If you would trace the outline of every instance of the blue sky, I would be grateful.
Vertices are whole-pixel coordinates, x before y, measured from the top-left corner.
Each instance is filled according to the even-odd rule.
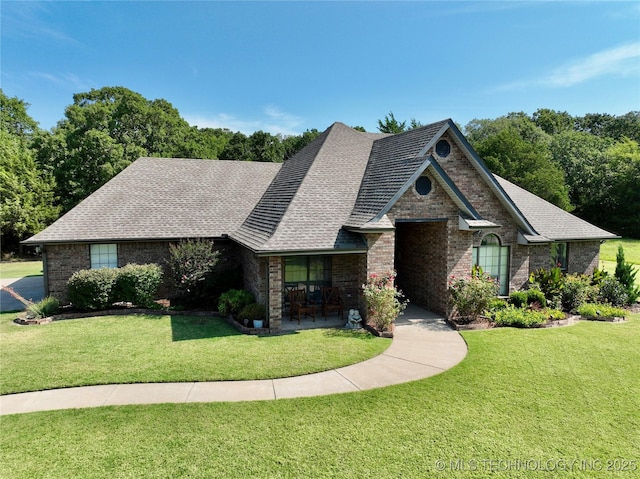
[[[475,118],[493,118],[514,111],[534,112],[537,108],[550,108],[576,115],[591,113],[621,114],[640,109],[640,2],[481,1],[417,2],[223,2],[201,1],[13,2],[1,1],[1,85],[6,95],[19,97],[30,103],[29,114],[48,130],[64,117],[64,108],[73,102],[72,94],[106,86],[125,86],[149,99],[164,98],[192,125],[230,128],[248,133],[261,129],[272,133],[295,134],[314,127],[322,131],[335,121],[376,131],[377,120],[392,110],[398,120],[414,118],[424,123],[450,118],[463,125]]]

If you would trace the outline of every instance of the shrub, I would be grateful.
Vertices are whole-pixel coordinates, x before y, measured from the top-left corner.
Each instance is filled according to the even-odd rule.
[[[37,303],[33,303],[28,306],[26,310],[28,318],[45,318],[50,316],[56,313],[60,307],[60,303],[56,298],[51,296],[47,296]]]
[[[394,283],[395,277],[395,271],[390,271],[382,275],[373,274],[369,276],[366,284],[362,286],[364,298],[367,308],[367,320],[372,323],[380,331],[386,331],[391,325],[391,324],[402,312],[406,307],[406,301],[401,301],[402,293],[396,288]]]
[[[255,302],[253,295],[250,292],[245,290],[232,289],[220,295],[218,306],[218,310],[221,314],[226,315],[232,314],[233,316],[237,317],[240,311],[246,306]]]
[[[509,305],[504,309],[496,312],[494,316],[494,321],[497,325],[502,326],[527,327],[538,326],[544,323],[549,317],[545,311],[540,311],[515,307],[513,305]]]
[[[240,310],[239,315],[239,319],[258,320],[264,320],[266,317],[266,310],[264,305],[256,303],[252,303],[245,306]]]
[[[187,240],[179,243],[170,245],[170,256],[167,261],[171,274],[172,282],[178,295],[186,300],[195,302],[206,296],[206,279],[213,271],[219,260],[220,252],[213,250],[214,241],[206,240]]]
[[[640,287],[635,287],[635,278],[637,274],[637,270],[634,270],[633,265],[625,261],[623,246],[619,246],[616,258],[616,263],[615,276],[625,289],[627,293],[627,304],[635,303],[640,296]]]
[[[147,264],[143,265],[129,264],[117,270],[117,276],[112,297],[117,301],[130,302],[136,305],[144,307],[149,307],[153,306],[155,297],[162,280],[162,270],[158,264]]]
[[[596,288],[590,284],[590,279],[584,275],[567,275],[564,280],[564,284],[561,296],[562,308],[566,311],[575,311],[584,303],[594,299],[596,295]]]
[[[612,306],[607,304],[591,303],[585,303],[578,308],[578,312],[582,317],[596,319],[602,317],[625,317],[627,313],[624,309]]]
[[[557,267],[548,270],[544,269],[540,269],[532,273],[529,278],[529,282],[536,287],[530,289],[540,289],[544,295],[546,302],[554,307],[561,307],[561,296],[564,284],[563,272]]]
[[[105,268],[90,270],[81,270],[74,273],[68,281],[68,293],[70,301],[78,308],[90,310],[103,309],[115,302],[112,295],[113,288],[118,274],[116,269]]]
[[[517,308],[521,308],[528,305],[528,296],[526,291],[514,291],[509,296],[509,303]]]
[[[621,306],[627,303],[628,295],[624,286],[614,277],[608,276],[602,280],[599,287],[599,291],[597,296],[599,301],[603,303],[608,303],[614,306]]]
[[[460,323],[474,322],[481,314],[487,310],[498,293],[498,285],[490,276],[482,272],[481,268],[474,268],[470,277],[457,279],[453,276],[449,283],[448,291],[452,309],[450,317]]]

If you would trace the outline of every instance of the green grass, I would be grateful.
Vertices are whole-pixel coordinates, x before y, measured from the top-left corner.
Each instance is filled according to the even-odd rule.
[[[43,274],[43,266],[42,261],[18,261],[4,262],[0,262],[0,279],[15,278],[19,278],[29,276],[39,276]]]
[[[61,321],[39,326],[19,326],[12,323],[15,314],[0,314],[0,363],[2,367],[1,394],[83,385],[118,383],[228,380],[272,378],[304,374],[332,369],[361,361],[382,353],[391,344],[389,339],[375,337],[367,333],[332,329],[307,330],[280,336],[251,336],[240,334],[225,321],[212,317],[135,315],[99,317]]]
[[[600,246],[600,267],[612,275],[615,273],[616,265],[616,257],[619,245],[623,247],[625,255],[625,261],[638,265],[635,269],[639,272],[636,275],[635,282],[636,286],[640,287],[640,240],[632,239],[622,239],[618,240],[608,240]]]
[[[600,248],[600,260],[609,261],[613,262],[615,266],[617,252],[619,245],[623,247],[625,255],[625,261],[639,265],[640,265],[640,240],[636,239],[620,239],[618,240],[608,240],[603,243]]]
[[[429,379],[371,391],[323,397],[258,402],[129,406],[36,413],[2,417],[0,476],[15,478],[100,478],[193,477],[256,478],[331,477],[349,478],[498,477],[579,477],[637,477],[640,457],[640,347],[640,314],[625,323],[582,322],[572,327],[537,330],[504,328],[463,333],[470,349],[467,358],[455,368]],[[560,464],[554,472],[515,469],[517,463],[550,468]],[[625,466],[636,469],[612,474],[605,469]],[[451,471],[457,464],[465,467],[467,471]]]

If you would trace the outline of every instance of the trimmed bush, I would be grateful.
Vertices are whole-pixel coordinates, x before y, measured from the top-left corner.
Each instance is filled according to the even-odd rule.
[[[232,289],[220,295],[218,306],[218,311],[225,316],[230,314],[237,318],[240,311],[246,306],[255,302],[253,295],[248,291],[244,290]]]
[[[582,317],[592,319],[603,318],[626,317],[627,313],[624,309],[605,304],[593,303],[585,303],[577,310]]]
[[[60,303],[56,298],[51,296],[47,296],[40,301],[36,303],[29,305],[26,310],[28,318],[45,318],[50,316],[56,313],[60,307]]]
[[[117,270],[117,276],[112,297],[117,301],[129,302],[142,307],[150,307],[154,305],[154,300],[161,283],[163,274],[161,267],[156,264],[147,264],[143,265],[129,264]]]
[[[608,276],[601,281],[599,288],[598,301],[604,303],[608,303],[614,306],[621,306],[627,303],[628,295],[624,286],[614,277]]]
[[[80,309],[91,310],[104,309],[112,304],[114,300],[112,293],[118,274],[117,269],[107,268],[90,270],[82,270],[78,271],[72,275],[67,284],[69,298],[75,307]]]

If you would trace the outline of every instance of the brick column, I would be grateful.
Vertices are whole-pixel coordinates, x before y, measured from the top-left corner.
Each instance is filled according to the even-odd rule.
[[[281,325],[282,313],[283,276],[282,258],[277,256],[270,256],[268,259],[268,305],[269,327],[272,329],[280,329]]]

